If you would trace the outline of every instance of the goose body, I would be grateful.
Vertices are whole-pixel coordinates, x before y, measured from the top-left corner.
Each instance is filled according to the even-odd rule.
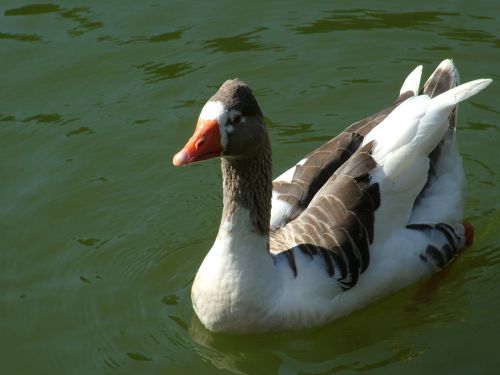
[[[461,160],[455,145],[457,104],[484,89],[492,80],[484,79],[458,85],[458,73],[451,60],[444,60],[419,91],[422,66],[416,68],[404,82],[397,101],[386,109],[352,125],[330,141],[309,154],[273,181],[271,175],[271,148],[262,112],[249,87],[238,79],[226,81],[202,109],[195,132],[184,148],[173,157],[176,167],[220,155],[223,178],[223,212],[218,234],[196,275],[192,289],[193,308],[203,324],[212,331],[246,333],[302,328],[322,324],[349,313],[444,268],[472,239],[472,227],[462,223],[465,180]]]

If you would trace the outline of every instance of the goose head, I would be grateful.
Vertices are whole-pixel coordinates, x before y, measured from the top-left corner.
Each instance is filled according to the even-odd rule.
[[[262,148],[268,146],[268,139],[262,112],[250,88],[245,83],[238,79],[232,79],[225,82],[204,106],[200,114],[194,133],[182,150],[175,154],[173,158],[173,166],[181,166],[219,156],[231,160],[249,159],[258,155]]]

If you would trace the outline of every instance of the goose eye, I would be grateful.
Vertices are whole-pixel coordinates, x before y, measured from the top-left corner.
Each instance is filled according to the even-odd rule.
[[[232,123],[235,124],[239,124],[241,120],[241,115],[237,114],[239,115],[234,116],[233,120],[232,118]]]

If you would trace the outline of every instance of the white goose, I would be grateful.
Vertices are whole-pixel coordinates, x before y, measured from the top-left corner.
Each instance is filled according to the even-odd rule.
[[[218,235],[197,273],[192,288],[192,302],[198,317],[207,328],[214,331],[247,333],[308,327],[325,323],[348,313],[437,271],[454,259],[458,252],[472,241],[472,225],[462,223],[465,177],[455,143],[456,105],[487,87],[492,80],[480,79],[458,86],[459,74],[451,60],[444,60],[419,92],[421,65],[408,76],[395,103],[385,110],[350,126],[342,133],[310,154],[275,180],[271,181],[271,148],[262,112],[249,87],[238,79],[226,81],[202,109],[194,134],[183,149],[174,156],[173,165],[180,166],[220,155],[223,178],[223,210]]]

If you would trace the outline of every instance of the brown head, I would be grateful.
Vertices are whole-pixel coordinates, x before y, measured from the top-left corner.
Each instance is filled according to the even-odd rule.
[[[204,106],[201,112],[193,135],[181,151],[174,155],[173,163],[176,167],[218,156],[230,159],[248,159],[257,155],[268,142],[267,133],[264,123],[262,112],[250,88],[243,82],[238,79],[227,80]]]

